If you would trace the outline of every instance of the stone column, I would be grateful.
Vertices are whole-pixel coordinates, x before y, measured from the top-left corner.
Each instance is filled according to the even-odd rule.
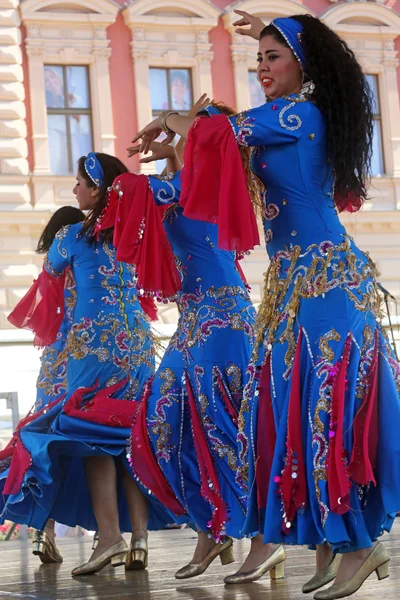
[[[93,120],[94,132],[94,142],[96,150],[113,155],[115,154],[115,138],[113,120],[111,89],[109,66],[109,59],[111,52],[111,48],[98,48],[93,51],[93,61],[91,71],[92,103],[93,101],[92,111],[98,115],[97,119]]]
[[[250,107],[249,74],[248,76],[248,52],[246,47],[233,45],[231,47],[234,73],[234,77],[236,100],[236,107],[238,111],[245,110]]]
[[[0,14],[0,211],[17,209],[31,210],[29,189],[27,184],[29,171],[27,158],[26,125],[25,95],[23,81],[20,23],[17,0],[2,0]]]
[[[143,41],[138,41],[134,38],[131,44],[134,67],[137,105],[136,103],[138,130],[140,130],[152,120],[151,100],[150,93],[149,66],[149,51],[147,47],[147,43]],[[155,170],[154,163],[140,165],[140,171],[145,174],[152,174]],[[133,35],[138,32],[134,30]]]
[[[211,62],[214,55],[211,49],[211,45],[209,42],[208,31],[200,31],[197,33],[196,56],[196,62],[195,69],[197,72],[193,73],[193,92],[194,96],[192,100],[196,101],[201,94],[206,93],[211,97],[213,97],[213,87],[211,69]]]

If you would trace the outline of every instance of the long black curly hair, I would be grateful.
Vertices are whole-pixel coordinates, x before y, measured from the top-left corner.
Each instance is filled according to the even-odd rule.
[[[52,216],[42,232],[35,251],[39,254],[43,254],[47,253],[51,246],[57,232],[66,225],[79,223],[85,219],[84,213],[76,207],[70,206],[65,206],[58,209]]]
[[[308,15],[294,15],[292,18],[303,24],[302,43],[306,58],[305,80],[310,79],[316,84],[312,100],[326,118],[328,153],[334,169],[335,179],[335,203],[339,211],[357,211],[367,198],[366,183],[369,177],[372,149],[373,125],[372,94],[363,71],[354,54],[343,39],[318,19]],[[288,45],[277,29],[271,24],[263,29],[260,38],[272,35],[280,44]]]
[[[108,188],[112,186],[114,179],[123,173],[129,172],[127,168],[118,158],[108,154],[95,152],[96,156],[102,166],[104,174],[104,181],[101,187],[96,204],[89,212],[84,221],[81,234],[88,234],[90,241],[94,241],[94,230],[97,219],[101,214],[107,203],[108,197]],[[95,184],[86,172],[85,165],[86,156],[83,156],[78,159],[78,172],[87,182],[88,187],[95,188]],[[112,241],[113,235],[113,229],[102,231],[102,237],[108,241]]]

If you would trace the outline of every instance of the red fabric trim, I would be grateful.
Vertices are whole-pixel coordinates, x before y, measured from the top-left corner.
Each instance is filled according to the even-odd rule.
[[[271,357],[269,353],[261,372],[258,402],[257,429],[257,451],[256,474],[257,496],[258,506],[259,510],[266,508],[273,460],[276,442],[276,433],[274,416],[272,403],[270,365]]]
[[[237,426],[238,416],[238,412],[236,408],[232,403],[227,392],[224,384],[222,380],[221,375],[218,369],[216,367],[216,373],[218,386],[227,411],[235,425]]]
[[[246,288],[250,293],[252,287],[248,284],[247,279],[240,263],[240,260],[242,260],[244,256],[242,253],[237,253],[237,255],[235,259],[235,264],[241,278]]]
[[[174,492],[159,466],[157,461],[154,456],[148,434],[147,423],[147,409],[148,401],[151,391],[151,387],[154,377],[152,377],[146,385],[144,391],[140,404],[139,410],[134,419],[131,432],[131,455],[130,462],[134,473],[145,486],[154,494],[156,498],[166,506],[168,510],[177,515],[183,515],[187,513],[184,508],[176,497]]]
[[[59,277],[53,277],[43,268],[41,273],[8,317],[8,321],[16,327],[32,330],[35,335],[34,340],[34,345],[39,347],[48,346],[54,343],[64,317],[64,292],[66,271]]]
[[[224,114],[211,119],[200,118],[195,121],[189,132],[185,149],[184,162],[185,166],[182,172],[182,187],[180,203],[184,210],[184,215],[190,218],[218,223],[218,244],[221,249],[243,251],[251,250],[260,243],[256,219],[247,184],[247,178],[238,147],[230,122]]]
[[[21,488],[23,477],[31,463],[31,457],[20,439],[20,432],[15,432],[15,441],[13,449],[12,459],[10,464],[9,471],[3,491],[4,495],[17,494]]]
[[[186,373],[186,387],[188,395],[191,415],[191,422],[193,438],[201,480],[201,493],[203,497],[213,508],[212,518],[210,524],[213,537],[218,542],[224,534],[225,528],[225,524],[228,518],[227,508],[221,496],[221,492],[218,478],[210,451],[208,445],[206,436],[189,379]]]
[[[302,440],[301,395],[301,360],[302,330],[300,328],[294,360],[288,414],[287,438],[286,443],[287,450],[285,467],[284,467],[280,481],[280,486],[285,515],[283,522],[283,531],[287,533],[296,514],[297,510],[306,506],[307,496],[307,490]]]
[[[57,404],[63,400],[64,396],[45,406],[39,411],[35,413],[30,413],[19,422],[16,430],[12,438],[5,448],[0,453],[0,461],[12,456],[7,478],[3,492],[5,495],[18,493],[21,487],[24,476],[31,463],[31,459],[30,455],[24,446],[20,436],[20,433],[23,428],[37,419],[50,410]]]
[[[98,382],[90,388],[79,388],[74,392],[64,406],[63,412],[69,416],[104,425],[114,427],[131,428],[134,415],[138,407],[137,401],[131,400],[115,399],[110,397],[128,383],[128,377],[126,379],[110,387],[101,389],[92,399],[83,404],[83,397],[92,392],[98,387]]]
[[[376,486],[374,471],[377,467],[378,443],[379,439],[378,428],[378,384],[379,346],[378,331],[376,331],[372,364],[366,379],[366,392],[362,404],[353,421],[353,447],[351,459],[348,469],[349,474],[352,480],[360,485],[367,485],[372,482]]]
[[[362,206],[363,202],[361,198],[353,193],[350,193],[345,196],[341,196],[335,191],[334,198],[334,202],[337,207],[339,212],[348,212],[353,213],[358,211]]]
[[[331,511],[340,514],[344,514],[349,510],[350,502],[350,494],[351,484],[346,465],[346,453],[344,449],[343,430],[345,397],[347,380],[347,369],[351,346],[351,335],[349,335],[346,341],[342,359],[339,366],[339,370],[336,378],[333,384],[331,408],[331,418],[329,438],[329,444],[327,456],[327,470],[329,503]]]
[[[117,249],[116,257],[118,261],[129,263],[135,266],[139,295],[154,295],[167,298],[174,297],[181,288],[181,282],[172,250],[164,230],[160,211],[158,211],[146,176],[124,173],[116,178],[113,185],[113,189],[110,193],[107,209],[96,227],[96,232],[114,227],[114,244]]]
[[[157,307],[156,305],[153,297],[141,296],[139,296],[139,301],[143,311],[148,316],[151,321],[155,321],[158,320],[158,314]]]

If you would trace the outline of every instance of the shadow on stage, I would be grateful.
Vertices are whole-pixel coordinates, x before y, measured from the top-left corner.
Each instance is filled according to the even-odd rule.
[[[278,583],[273,583],[269,584],[266,579],[265,583],[260,582],[240,585],[227,585],[209,586],[205,585],[196,587],[176,587],[174,596],[174,600],[272,600],[275,596],[278,589],[281,597],[286,598],[286,584],[283,580]]]
[[[187,582],[176,584],[168,575],[146,571],[137,571],[124,573],[123,569],[113,569],[109,566],[98,574],[72,578],[62,565],[40,565],[34,572],[34,581],[35,595],[23,597],[30,598],[56,598],[72,600],[76,599],[105,600],[200,600],[272,600],[277,598],[277,591],[280,598],[286,598],[286,581],[273,582],[269,581],[238,585],[226,585],[214,575],[207,579],[206,575],[196,582],[196,586],[191,585]],[[52,596],[52,590],[56,595]]]

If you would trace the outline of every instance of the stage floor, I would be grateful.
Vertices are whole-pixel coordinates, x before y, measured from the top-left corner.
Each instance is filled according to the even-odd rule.
[[[223,567],[216,560],[203,576],[180,582],[174,579],[174,572],[189,561],[195,544],[195,536],[190,529],[155,532],[150,533],[149,569],[145,571],[125,573],[122,566],[114,570],[109,566],[96,575],[73,579],[70,574],[72,568],[86,561],[90,557],[92,541],[90,537],[59,539],[58,545],[64,557],[63,565],[42,565],[31,552],[31,545],[16,541],[0,543],[0,599],[71,600],[273,600],[297,600],[313,597],[301,594],[301,586],[313,573],[314,553],[302,548],[287,547],[287,555],[285,579],[271,583],[267,575],[260,582],[237,586],[224,586],[223,576],[234,572],[246,555],[249,541],[236,542],[234,547],[236,563]],[[374,574],[354,596],[354,600],[398,600],[400,596],[400,519],[390,535],[384,536],[383,540],[391,554],[390,578],[380,583]]]

